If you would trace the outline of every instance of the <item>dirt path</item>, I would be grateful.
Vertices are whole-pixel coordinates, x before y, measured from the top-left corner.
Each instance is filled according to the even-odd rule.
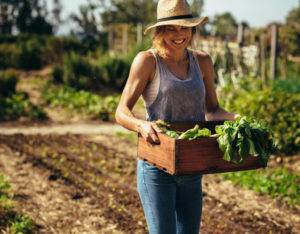
[[[105,123],[105,124],[97,122],[93,122],[89,121],[91,122],[86,122],[66,124],[37,124],[34,127],[34,123],[27,123],[24,127],[24,124],[20,124],[16,122],[8,123],[0,123],[0,134],[10,135],[15,134],[33,135],[36,134],[58,134],[60,135],[69,133],[72,134],[112,134],[117,131],[126,133],[130,132],[128,130],[115,123]]]

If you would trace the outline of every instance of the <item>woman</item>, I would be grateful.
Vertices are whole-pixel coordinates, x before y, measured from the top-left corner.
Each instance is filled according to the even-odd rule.
[[[209,55],[203,52],[194,52],[186,48],[191,44],[196,26],[207,22],[207,17],[201,18],[193,18],[187,0],[160,0],[157,7],[157,23],[144,31],[146,35],[150,30],[155,30],[152,38],[153,46],[151,50],[140,52],[133,61],[128,80],[123,91],[119,105],[116,112],[116,121],[127,129],[140,133],[150,143],[159,142],[156,132],[162,132],[153,121],[160,119],[166,122],[193,121],[234,120],[235,114],[226,112],[219,106],[214,86],[214,77],[213,64]],[[202,198],[201,175],[183,176],[174,176],[167,173],[138,159],[137,178],[138,190],[145,214],[148,227],[151,234],[167,234],[184,233],[188,234],[199,233],[202,208]],[[143,97],[147,112],[147,121],[138,119],[133,115],[132,110],[141,94]]]

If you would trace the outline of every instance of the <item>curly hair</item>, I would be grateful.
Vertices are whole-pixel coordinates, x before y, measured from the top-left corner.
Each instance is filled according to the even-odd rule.
[[[156,27],[153,33],[151,38],[152,40],[152,48],[156,49],[159,53],[159,54],[164,55],[166,52],[166,48],[165,43],[163,39],[164,34],[166,30],[166,26],[158,26],[160,27]],[[192,48],[193,48],[194,40],[196,33],[196,27],[192,27],[192,36],[188,46]]]

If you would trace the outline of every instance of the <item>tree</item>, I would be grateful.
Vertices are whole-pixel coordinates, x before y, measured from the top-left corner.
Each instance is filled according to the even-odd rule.
[[[112,23],[132,23],[136,25],[139,22],[145,24],[155,21],[156,4],[154,1],[144,0],[112,0],[109,8],[104,9],[103,13],[101,14],[102,24],[104,27]]]
[[[193,0],[191,4],[190,5],[192,12],[193,16],[202,16],[203,8],[204,4],[204,0]]]
[[[44,1],[41,5],[40,0],[1,0],[0,5],[0,32],[3,33],[11,34],[14,27],[20,32],[23,33],[51,34],[53,30],[52,31],[53,26],[47,21],[48,12]]]
[[[213,21],[213,31],[215,35],[220,37],[223,39],[225,39],[230,40],[235,39],[237,30],[237,23],[233,16],[231,15],[232,14],[228,12],[223,14],[215,16],[214,20]]]
[[[288,48],[290,53],[295,56],[300,56],[300,7],[299,7],[290,11],[286,19],[286,25],[283,30],[282,30],[285,36],[288,40]]]
[[[89,5],[84,5],[80,6],[80,13],[79,15],[73,14],[71,15],[71,19],[75,21],[78,25],[79,27],[77,31],[75,34],[81,35],[84,39],[88,38],[92,38],[97,39],[99,35],[99,31],[97,25],[100,25],[95,16],[95,9],[97,9],[97,6],[91,3],[87,4]]]

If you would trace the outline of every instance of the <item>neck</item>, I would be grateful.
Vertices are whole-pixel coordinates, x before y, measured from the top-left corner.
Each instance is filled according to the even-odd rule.
[[[183,61],[187,59],[187,49],[183,49],[185,50],[166,50],[163,56],[162,56],[164,59],[171,60],[178,62],[179,62]]]

